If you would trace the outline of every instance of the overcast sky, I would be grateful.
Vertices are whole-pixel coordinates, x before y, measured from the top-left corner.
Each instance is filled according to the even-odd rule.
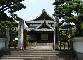
[[[15,13],[19,14],[17,15],[26,21],[33,20],[34,19],[41,14],[43,9],[46,9],[47,12],[51,17],[54,11],[54,6],[51,4],[53,4],[55,0],[26,0],[22,2],[26,7],[26,9],[23,9]]]

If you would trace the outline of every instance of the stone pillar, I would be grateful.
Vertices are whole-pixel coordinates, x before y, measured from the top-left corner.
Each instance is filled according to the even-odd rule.
[[[9,48],[9,45],[8,47],[10,39],[10,35],[9,30],[11,29],[7,28],[6,31],[6,38],[7,36],[6,44],[6,48]]]
[[[56,16],[55,18],[54,23],[54,49],[58,49],[58,45],[59,35],[59,20]]]
[[[56,29],[55,24],[56,26],[56,21],[54,19],[54,39],[53,44],[53,48],[55,51],[55,47],[56,37]]]
[[[18,25],[18,47],[19,49],[23,49],[23,36],[24,24],[24,20],[20,20],[19,24]]]

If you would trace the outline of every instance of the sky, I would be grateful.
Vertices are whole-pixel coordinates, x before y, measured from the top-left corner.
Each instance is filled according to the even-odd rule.
[[[52,17],[52,15],[54,12],[54,8],[53,4],[55,0],[26,0],[22,2],[26,7],[26,9],[22,9],[22,10],[16,12],[16,14],[24,20],[27,21],[35,19],[37,16],[41,16],[39,15],[41,14],[43,9],[45,9],[48,14]]]

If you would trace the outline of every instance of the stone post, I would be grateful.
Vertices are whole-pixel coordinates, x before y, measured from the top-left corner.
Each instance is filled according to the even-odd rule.
[[[54,18],[54,37],[53,48],[55,51],[55,47],[56,37],[56,26],[55,28],[56,22]]]
[[[59,21],[57,17],[55,17],[54,24],[54,49],[58,49],[58,45],[59,37]]]
[[[10,39],[10,35],[9,30],[11,29],[7,28],[6,31],[6,38],[7,36],[6,44],[6,48],[9,48],[9,45],[8,47]]]
[[[24,20],[20,20],[18,26],[18,47],[19,49],[23,49],[23,36],[24,24]]]

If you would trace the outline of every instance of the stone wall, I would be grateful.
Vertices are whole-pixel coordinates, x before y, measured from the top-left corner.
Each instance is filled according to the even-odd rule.
[[[6,48],[6,38],[0,38],[0,50],[4,48]]]
[[[76,53],[77,60],[83,60],[83,37],[76,37],[74,38],[73,39],[73,47]]]
[[[77,53],[77,60],[83,60],[83,53]]]

